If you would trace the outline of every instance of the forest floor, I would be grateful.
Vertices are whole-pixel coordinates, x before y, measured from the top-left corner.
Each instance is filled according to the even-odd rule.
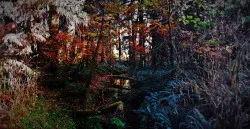
[[[185,77],[181,76],[177,79],[176,75],[176,71],[163,69],[157,70],[146,69],[138,71],[126,78],[135,79],[136,83],[130,84],[131,91],[127,89],[111,88],[110,86],[117,82],[121,86],[126,81],[111,79],[115,82],[108,81],[101,90],[92,91],[89,100],[87,108],[83,107],[84,85],[77,82],[71,82],[64,87],[54,88],[56,87],[50,88],[47,86],[40,86],[38,94],[39,98],[43,99],[47,104],[48,109],[55,111],[61,108],[75,124],[77,129],[130,129],[149,128],[153,128],[155,123],[164,123],[157,126],[162,127],[177,127],[188,128],[198,123],[200,127],[207,127],[204,129],[210,129],[215,127],[215,116],[211,116],[211,110],[209,106],[203,104],[207,98],[198,91],[196,85],[189,81],[181,80]],[[108,108],[112,105],[116,104],[122,102],[121,110],[118,108],[121,106],[113,106],[116,108]],[[144,117],[147,120],[142,124],[141,122]],[[192,124],[190,124],[190,118],[192,117]],[[247,100],[242,97],[243,102]],[[149,122],[154,120],[154,124]],[[224,119],[228,118],[226,114]],[[228,107],[231,106],[229,102]],[[172,117],[165,117],[170,115]],[[244,81],[248,80],[247,77]],[[222,125],[221,123],[216,126]],[[248,106],[247,104],[242,106]],[[52,105],[54,105],[55,109]]]
[[[59,88],[53,89],[55,88],[49,88],[45,86],[40,86],[38,90],[38,98],[43,100],[45,104],[46,103],[49,110],[54,111],[52,110],[62,109],[67,112],[67,115],[76,123],[76,127],[80,129],[93,128],[92,126],[101,127],[100,129],[111,129],[112,125],[110,124],[110,120],[113,118],[118,118],[122,121],[126,121],[123,110],[122,112],[115,109],[111,109],[113,110],[106,112],[108,113],[98,114],[96,115],[91,113],[91,114],[84,116],[75,114],[75,111],[80,111],[84,108],[82,103],[83,101],[83,96],[84,96],[80,89],[79,91],[76,90],[72,91],[71,89],[67,88]],[[87,109],[88,110],[92,110],[94,111],[97,105],[93,105],[93,108]],[[88,125],[87,122],[91,122]],[[53,107],[57,107],[58,108],[53,108]],[[116,129],[116,127],[113,128]],[[98,125],[93,125],[96,124]]]

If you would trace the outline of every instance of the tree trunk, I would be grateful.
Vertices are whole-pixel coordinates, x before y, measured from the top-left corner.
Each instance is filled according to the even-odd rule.
[[[144,29],[142,25],[144,24],[143,15],[144,12],[143,11],[142,7],[139,7],[138,10],[138,16],[139,14],[138,18],[139,32],[139,46],[140,46],[144,48],[145,46],[144,41],[145,43],[145,38],[143,36],[143,32],[144,34],[143,29]],[[145,58],[144,57],[145,51],[141,51],[143,52],[140,52],[140,57],[139,66],[140,68],[144,67],[145,62]],[[140,0],[140,4],[143,4],[144,0]]]
[[[84,95],[83,104],[85,109],[87,108],[88,100],[88,96],[90,95],[90,91],[91,81],[95,79],[95,77],[97,65],[98,51],[100,47],[102,38],[103,37],[103,33],[104,17],[104,5],[100,5],[102,15],[102,19],[99,35],[97,42],[97,46],[96,46],[95,50],[92,55],[92,59],[90,63],[91,63],[90,67],[90,71],[89,76],[86,83],[86,88],[85,86],[86,90]]]
[[[120,33],[120,29],[118,29],[118,37],[119,35],[118,40],[118,44],[119,58],[119,62],[121,59],[122,52],[121,49],[121,44]]]
[[[153,68],[156,68],[157,64],[157,54],[156,50],[157,52],[156,47],[157,41],[157,37],[155,33],[156,33],[156,32],[155,28],[153,31],[152,29],[152,48],[151,53],[152,51],[151,59],[151,63],[153,64],[151,64]]]
[[[169,41],[170,55],[170,64],[172,68],[174,65],[174,46],[172,38],[172,34],[171,21],[170,22],[171,16],[171,4],[169,0],[168,5],[168,19],[169,33],[169,37],[170,43]]]
[[[135,45],[136,47],[135,40],[135,36],[134,32],[135,34],[134,30],[133,21],[131,18],[131,24],[132,24],[130,29],[132,30],[130,32],[133,34],[130,34],[129,43],[129,54],[130,52],[129,58],[131,66],[135,67],[136,65],[136,59],[135,55],[136,57],[135,50]]]

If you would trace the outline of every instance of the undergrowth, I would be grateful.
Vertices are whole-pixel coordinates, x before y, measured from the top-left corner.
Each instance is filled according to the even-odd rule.
[[[109,121],[104,120],[100,115],[92,115],[94,116],[89,116],[78,118],[75,119],[75,121],[77,125],[77,129],[124,129],[126,124],[125,122],[124,122],[120,119],[115,117],[110,119],[109,120]]]
[[[25,115],[23,119],[24,127],[24,129],[76,129],[76,125],[74,121],[70,117],[67,113],[68,112],[64,110],[57,106],[57,105],[46,102],[45,101],[41,99],[37,99],[36,102],[36,107]]]
[[[141,106],[136,112],[139,116],[141,120],[141,127],[139,128],[146,129],[156,129],[154,128],[161,129],[163,128],[170,129],[213,129],[211,122],[207,120],[201,112],[196,108],[201,100],[200,97],[193,88],[191,84],[178,81],[170,81],[165,89],[159,90],[160,91],[151,92],[146,96],[144,101]]]

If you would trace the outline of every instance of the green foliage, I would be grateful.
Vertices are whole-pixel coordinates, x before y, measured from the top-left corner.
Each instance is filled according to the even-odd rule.
[[[200,21],[202,20],[198,17],[188,16],[183,16],[177,20],[181,22],[185,25],[190,25],[194,28],[197,29],[201,28],[199,29],[205,29],[210,27],[213,26],[214,23],[207,21]]]
[[[75,119],[77,126],[78,129],[103,129],[104,127],[104,125],[106,125],[105,127],[108,127],[110,129],[124,129],[125,127],[125,123],[118,118],[111,118],[109,122],[106,123],[101,117],[100,115],[93,115],[95,116],[84,117],[80,117]]]
[[[118,89],[115,89],[114,96],[115,99],[118,99],[119,97],[119,93]]]
[[[220,43],[217,39],[213,38],[209,40],[205,43],[208,45],[213,46],[220,46]]]
[[[24,127],[24,129],[52,129],[56,128],[63,129],[76,129],[76,126],[73,120],[61,109],[57,107],[47,107],[48,105],[42,100],[38,99],[36,102],[36,108],[32,110],[25,115],[23,119]]]
[[[143,4],[145,7],[150,7],[153,8],[151,7],[155,8],[158,7],[158,0],[145,0]]]
[[[123,122],[118,118],[113,118],[110,120],[112,122],[110,123],[116,127],[116,129],[123,129],[124,128],[126,124]]]
[[[101,117],[98,115],[95,116],[85,117],[75,119],[77,126],[77,128],[82,129],[103,129],[101,123],[103,121]]]

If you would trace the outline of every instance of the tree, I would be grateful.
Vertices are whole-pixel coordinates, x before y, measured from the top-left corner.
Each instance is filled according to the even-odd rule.
[[[6,117],[10,118],[10,121],[3,122],[1,117],[0,124],[1,122],[0,128],[5,128],[5,126],[12,128],[19,128],[21,116],[25,114],[25,110],[17,110],[20,109],[28,109],[34,105],[37,93],[37,81],[38,73],[34,71],[31,67],[38,66],[42,66],[36,64],[42,61],[45,55],[53,60],[57,60],[58,50],[63,46],[56,42],[58,34],[61,34],[58,20],[59,16],[64,16],[67,23],[71,23],[75,25],[83,24],[87,25],[88,19],[88,15],[80,10],[85,1],[68,1],[70,0],[57,1],[23,0],[16,1],[0,1],[0,17],[1,22],[0,45],[1,54],[0,58],[1,62],[0,70],[1,76],[0,85],[6,88],[0,90],[1,102],[0,106],[5,107],[4,110]],[[34,61],[37,56],[42,57],[38,61]],[[59,38],[69,39],[63,36]],[[72,7],[67,10],[70,5]],[[5,100],[2,99],[4,95]],[[74,10],[71,9],[75,6]],[[14,106],[19,106],[18,108]]]

